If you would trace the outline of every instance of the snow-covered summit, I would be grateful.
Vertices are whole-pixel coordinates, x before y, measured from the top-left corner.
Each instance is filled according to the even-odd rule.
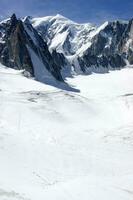
[[[90,36],[90,32],[94,31],[96,28],[96,27],[89,23],[83,24],[79,24],[59,14],[55,15],[57,16],[52,16],[37,18],[32,18],[31,21],[32,24],[34,28],[35,28],[42,33],[43,37],[47,42],[50,50],[56,49],[59,52],[65,53],[67,55],[75,54],[82,46],[90,41],[89,34]]]
[[[50,23],[51,21],[51,23],[56,20],[57,21],[61,23],[76,24],[78,23],[74,22],[71,20],[59,14],[58,14],[54,16],[37,17],[33,18],[32,16],[31,20],[32,18],[32,22],[34,25],[36,27],[40,25],[44,25],[42,24],[46,25],[44,24],[48,22]]]

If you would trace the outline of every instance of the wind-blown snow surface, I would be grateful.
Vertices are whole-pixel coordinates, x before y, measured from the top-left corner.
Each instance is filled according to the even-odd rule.
[[[80,89],[80,93],[74,93],[58,89],[23,77],[20,72],[5,68],[1,66],[0,69],[0,200],[83,200],[132,200],[133,198],[133,102],[133,69],[127,68],[120,71],[116,71],[106,74],[93,74],[89,76],[78,76],[72,79],[67,79],[68,83]]]

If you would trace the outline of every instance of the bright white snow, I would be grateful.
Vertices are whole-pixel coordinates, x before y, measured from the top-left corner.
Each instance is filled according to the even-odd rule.
[[[93,74],[89,76],[77,76],[66,81],[72,86],[80,89],[80,93],[64,91],[23,77],[20,72],[5,68],[1,66],[0,69],[0,200],[89,200],[133,200],[133,102],[133,68],[127,68],[120,71],[115,71],[105,74]]]
[[[33,26],[35,28],[39,30],[44,30],[43,33],[44,31],[43,35],[49,47],[50,52],[51,51],[56,48],[57,52],[61,52],[64,53],[65,56],[73,54],[79,54],[83,53],[86,49],[87,47],[85,46],[91,45],[91,39],[90,35],[92,34],[93,35],[96,31],[96,27],[89,23],[81,24],[76,23],[65,17],[61,15],[57,14],[56,16],[50,16],[38,18],[32,18],[30,19]],[[69,43],[69,46],[66,45]]]

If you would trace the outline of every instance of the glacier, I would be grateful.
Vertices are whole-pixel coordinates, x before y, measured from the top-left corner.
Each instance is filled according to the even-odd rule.
[[[133,194],[133,118],[133,68],[130,67],[104,74],[98,74],[94,73],[88,76],[82,75],[67,78],[65,82],[73,87],[79,89],[80,93],[59,89],[59,88],[38,82],[32,78],[27,78],[23,76],[22,70],[16,70],[0,65],[0,200],[71,200],[89,199],[94,200],[133,200]]]

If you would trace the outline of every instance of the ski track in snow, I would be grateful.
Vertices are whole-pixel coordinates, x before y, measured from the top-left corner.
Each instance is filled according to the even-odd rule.
[[[77,76],[67,79],[67,83],[80,90],[80,93],[71,92],[58,89],[55,87],[40,83],[34,80],[23,77],[19,71],[5,68],[1,65],[0,70],[0,200],[75,200],[87,199],[96,200],[133,200],[133,194],[133,116],[133,69],[124,69],[120,71],[114,71],[107,74],[93,74],[89,76]]]

